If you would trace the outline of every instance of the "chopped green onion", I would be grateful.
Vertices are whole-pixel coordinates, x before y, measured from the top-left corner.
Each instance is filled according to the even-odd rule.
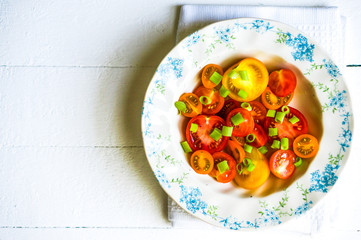
[[[282,138],[281,141],[281,149],[284,150],[288,150],[289,146],[289,139],[287,138]]]
[[[200,96],[199,99],[201,103],[201,104],[205,105],[209,105],[212,101],[208,96]]]
[[[231,117],[231,119],[232,123],[236,126],[243,122],[244,121],[245,121],[241,113],[238,112],[238,113]]]
[[[246,141],[251,143],[252,142],[254,141],[256,137],[255,136],[255,135],[251,133],[246,136]]]
[[[247,144],[244,144],[244,148],[245,152],[251,153],[253,148],[253,147]]]
[[[185,103],[182,101],[176,101],[175,104],[174,104],[177,109],[181,112],[185,112],[187,108]]]
[[[235,70],[231,70],[229,74],[227,75],[232,79],[236,79],[240,77],[240,76],[239,72]]]
[[[277,112],[276,114],[275,121],[281,123],[282,123],[286,115],[286,113],[284,112]]]
[[[273,136],[277,136],[278,135],[277,128],[269,128],[268,131],[268,135],[272,137]]]
[[[247,158],[244,158],[242,161],[243,165],[246,167],[247,167],[251,164],[253,164],[251,159]]]
[[[282,106],[281,111],[285,113],[286,114],[287,114],[291,111],[290,110],[288,106]]]
[[[240,71],[239,73],[241,77],[241,79],[245,81],[249,81],[249,77],[247,71]]]
[[[191,122],[190,131],[195,133],[196,131],[197,133],[198,125],[199,124],[192,123]]]
[[[185,142],[181,142],[181,146],[182,146],[184,152],[187,153],[192,152],[192,150],[189,145],[187,141],[183,141]]]
[[[220,173],[221,174],[222,174],[228,170],[229,170],[229,166],[226,160],[223,161],[217,164],[217,167]]]
[[[268,151],[267,147],[265,146],[263,146],[257,149],[263,154],[267,153]]]
[[[234,127],[223,126],[222,129],[222,135],[227,137],[231,137],[232,136],[233,128]]]
[[[248,111],[252,111],[252,108],[250,104],[246,102],[243,102],[241,105],[241,107],[248,110]]]
[[[210,81],[217,85],[221,82],[223,76],[219,74],[219,73],[215,71],[211,76],[209,79],[210,79]]]
[[[219,128],[214,128],[214,129],[210,135],[209,136],[216,141],[217,141],[222,137],[222,133],[221,130],[217,129]]]
[[[296,162],[294,163],[295,167],[298,167],[303,163],[302,158],[298,157],[296,157]]]
[[[242,89],[240,89],[238,93],[238,97],[239,96],[243,99],[245,99],[248,95],[249,94]]]
[[[251,172],[255,169],[255,165],[251,162],[252,163],[248,165],[247,169],[250,173]]]
[[[267,117],[275,117],[276,111],[274,110],[268,110],[266,116]]]
[[[224,88],[223,84],[219,90],[219,94],[223,97],[225,98],[226,97],[229,95],[230,91],[225,88]]]
[[[237,172],[239,175],[242,174],[243,170],[243,166],[242,163],[238,163],[236,167]],[[239,169],[240,166],[240,171]]]
[[[275,149],[279,149],[280,147],[280,141],[276,140],[274,140],[271,146],[271,148]]]
[[[290,118],[289,121],[290,122],[293,124],[297,123],[299,120],[300,119],[295,116],[292,116],[291,120]]]

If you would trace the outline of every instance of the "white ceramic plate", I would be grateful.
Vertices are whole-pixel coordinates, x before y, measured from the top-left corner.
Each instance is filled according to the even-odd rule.
[[[277,22],[259,19],[246,18],[219,22],[208,26],[190,35],[177,45],[164,59],[159,66],[148,88],[145,98],[142,116],[142,131],[146,155],[157,179],[168,195],[189,213],[212,224],[230,229],[261,228],[279,224],[291,218],[302,214],[316,204],[335,184],[348,156],[352,133],[352,113],[347,90],[339,69],[325,53],[305,35],[292,27]],[[276,187],[266,182],[265,187],[253,192],[243,190],[232,183],[224,184],[218,183],[209,176],[196,174],[188,164],[188,156],[183,153],[180,142],[185,140],[184,135],[185,118],[178,115],[174,103],[182,93],[192,91],[200,83],[199,74],[205,64],[215,63],[225,67],[232,65],[244,57],[254,57],[264,62],[269,70],[285,67],[290,68],[296,73],[298,80],[295,96],[290,105],[295,107],[303,112],[309,123],[309,132],[317,136],[320,141],[320,149],[318,155],[312,160],[305,161],[303,169],[287,183],[277,181]]]

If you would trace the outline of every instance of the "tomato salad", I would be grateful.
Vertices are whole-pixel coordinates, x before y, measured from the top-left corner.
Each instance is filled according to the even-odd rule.
[[[269,73],[265,65],[260,61],[254,58],[246,58],[224,71],[221,66],[214,64],[209,64],[204,67],[201,73],[201,85],[191,93],[183,93],[175,104],[180,114],[189,118],[185,131],[186,140],[180,143],[185,153],[190,153],[190,165],[196,173],[207,174],[222,183],[227,183],[233,180],[241,187],[247,189],[256,189],[265,183],[271,174],[280,179],[289,179],[305,159],[313,157],[317,154],[319,147],[317,138],[308,133],[308,121],[300,111],[287,105],[292,101],[297,83],[296,75],[290,69],[280,69]]]

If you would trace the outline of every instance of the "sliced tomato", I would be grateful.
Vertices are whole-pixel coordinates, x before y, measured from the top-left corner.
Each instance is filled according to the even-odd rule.
[[[255,122],[255,123],[263,125],[265,118],[266,118],[267,110],[263,105],[263,104],[258,101],[251,101],[249,103],[252,108],[251,114]]]
[[[226,89],[230,91],[229,97],[235,100],[242,102],[247,102],[252,101],[259,97],[266,88],[268,84],[269,76],[268,71],[266,67],[262,62],[257,59],[253,58],[246,58],[229,68],[223,75],[222,84]],[[247,93],[247,97],[243,98],[237,94],[242,90]],[[242,79],[240,72],[245,72],[249,79]],[[230,74],[232,71],[237,73],[235,74]]]
[[[245,137],[232,136],[231,139],[239,144],[243,147],[246,142]]]
[[[258,148],[266,144],[267,142],[267,135],[264,130],[263,127],[257,124],[255,124],[254,128],[251,133],[252,134],[254,135],[254,140],[251,142],[246,143],[248,144]]]
[[[227,99],[229,100],[226,100],[222,108],[217,114],[219,116],[226,120],[226,119],[228,115],[233,109],[240,108],[240,103],[238,101],[231,99]]]
[[[242,162],[236,166],[236,170],[238,169],[237,173],[234,179],[237,184],[241,187],[247,189],[254,189],[259,187],[264,184],[267,180],[270,174],[267,158],[262,154],[254,147],[250,153],[246,152],[246,157],[251,161],[255,168],[251,171],[249,171],[247,166]]]
[[[282,104],[282,105],[286,105],[286,106],[290,103],[293,98],[294,94],[294,92],[291,93],[285,97],[280,98],[283,100],[281,100]]]
[[[268,135],[269,131],[269,128],[277,128],[277,136],[271,136],[273,137],[268,136],[268,140],[271,144],[274,140],[279,140],[283,138],[288,138],[289,140],[289,146],[292,146],[293,140],[298,136],[302,134],[304,134],[308,132],[308,123],[306,119],[302,113],[296,109],[291,107],[289,107],[290,111],[285,117],[282,123],[277,122],[276,123],[275,118],[267,117],[264,124],[264,129],[267,135]],[[293,124],[289,121],[293,116],[296,116],[299,120],[299,121]],[[280,108],[277,112],[281,112]]]
[[[191,166],[195,172],[199,173],[200,174],[209,174],[212,170],[214,165],[214,161],[212,156],[209,152],[202,150],[198,150],[192,154],[190,161]]]
[[[223,152],[216,152],[212,155],[214,160],[214,165],[213,170],[209,173],[210,176],[215,178],[218,182],[225,183],[232,181],[236,174],[236,161],[229,155]],[[218,168],[218,164],[222,162],[227,160],[228,170],[221,173],[219,169]]]
[[[219,65],[213,64],[208,64],[203,68],[201,76],[201,80],[204,87],[209,88],[213,88],[217,86],[217,85],[210,80],[210,79],[214,72],[216,72],[220,74],[221,75],[223,75],[223,70]]]
[[[179,101],[181,101],[185,103],[186,105],[186,110],[180,113],[183,115],[187,117],[193,117],[199,115],[202,111],[202,105],[199,101],[199,100],[198,96],[192,93],[185,93],[180,96]]]
[[[276,96],[280,97],[284,97],[290,94],[295,90],[297,82],[297,80],[296,76],[291,70],[287,69],[283,69],[275,71],[274,71],[270,74],[269,79],[269,85],[270,89]]]
[[[284,97],[279,97],[274,94],[270,89],[268,86],[265,91],[262,93],[261,100],[263,104],[267,109],[271,109],[274,110],[279,108],[283,106],[283,105],[287,105],[291,102],[292,98],[293,100],[294,92],[292,92],[288,95]]]
[[[319,144],[317,139],[313,136],[309,134],[302,134],[295,139],[293,143],[293,150],[296,155],[302,158],[309,158],[314,157],[317,153],[319,149]]]
[[[202,113],[205,114],[212,115],[218,113],[222,108],[224,104],[224,98],[219,94],[218,90],[211,88],[213,89],[205,88],[204,86],[200,86],[194,91],[194,95],[195,94],[200,98],[203,96],[209,98],[210,100],[210,102],[205,105],[203,105],[202,109]]]
[[[223,136],[216,142],[210,135],[216,127],[217,128],[222,131],[222,127],[225,125],[225,121],[219,117],[214,115],[210,116],[204,115],[198,115],[190,120],[187,125],[186,130],[186,138],[189,145],[194,152],[198,150],[203,150],[207,151],[211,154],[218,151],[222,151],[226,145],[228,140],[228,137]],[[195,132],[190,131],[191,123],[197,124],[198,126],[197,131]]]
[[[254,121],[250,111],[246,110],[248,109],[240,108],[239,108],[232,110],[228,115],[226,120],[227,126],[229,126],[233,127],[233,131],[232,134],[233,136],[242,137],[246,136],[250,133],[251,133],[254,128]],[[243,116],[244,121],[239,124],[236,127],[231,120],[233,116],[234,116],[239,113]]]
[[[226,146],[225,151],[235,159],[236,163],[241,163],[245,156],[245,152],[242,146],[236,141],[232,140],[228,140],[228,142]]]
[[[290,150],[278,150],[274,153],[273,153],[269,161],[269,166],[272,173],[277,177],[281,179],[287,179],[293,175],[295,168],[294,163],[296,159],[296,155]]]

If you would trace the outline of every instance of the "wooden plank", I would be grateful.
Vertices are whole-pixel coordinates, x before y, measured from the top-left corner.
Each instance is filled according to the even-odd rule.
[[[47,227],[136,227],[144,228],[165,227],[170,226],[166,216],[167,204],[167,198],[156,179],[146,159],[144,151],[140,147],[130,148],[90,148],[28,147],[0,148],[0,174],[1,178],[0,185],[0,226]]]

